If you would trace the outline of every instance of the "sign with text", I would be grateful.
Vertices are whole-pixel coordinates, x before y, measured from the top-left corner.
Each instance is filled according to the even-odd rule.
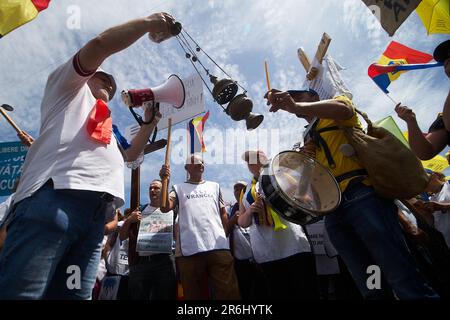
[[[157,126],[159,131],[168,128],[168,119],[172,118],[172,126],[176,124],[190,119],[204,112],[205,112],[205,104],[203,92],[203,82],[198,74],[194,74],[190,76],[182,79],[185,90],[185,101],[182,107],[178,109],[167,103],[160,103],[160,110],[162,117]],[[131,141],[139,130],[139,125],[135,124],[126,128],[125,132],[125,136],[130,143]]]
[[[323,58],[322,65],[315,57],[311,65],[319,70],[318,75],[310,82],[307,78],[302,87],[308,87],[315,90],[318,94],[321,100],[331,99],[335,96],[340,95],[344,95],[351,99],[353,98],[353,96],[345,83],[340,75],[340,71],[346,69],[328,55]]]
[[[149,253],[172,253],[173,231],[173,210],[163,214],[158,208],[147,206],[142,212],[142,219],[140,223],[136,249],[141,255],[145,255]]]
[[[23,165],[28,148],[27,146],[23,146],[21,142],[4,142],[0,144],[0,196],[7,196],[11,194],[16,180],[21,174]]]

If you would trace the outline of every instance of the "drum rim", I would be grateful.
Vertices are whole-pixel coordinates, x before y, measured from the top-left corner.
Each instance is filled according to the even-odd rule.
[[[334,211],[338,208],[341,202],[342,198],[342,192],[338,183],[335,178],[332,174],[330,170],[313,158],[297,151],[290,150],[286,150],[279,153],[271,159],[269,163],[265,166],[269,171],[269,177],[272,184],[277,191],[279,196],[291,206],[295,208],[301,208],[298,210],[302,210],[314,216],[321,216]],[[299,155],[312,160],[317,165],[321,166],[325,171],[331,177],[337,188],[338,192],[338,200],[336,206],[331,209],[327,210],[313,210],[304,208],[295,203],[292,199],[288,197],[285,193],[280,187],[275,177],[273,170],[273,165],[274,159],[285,153],[295,153]]]

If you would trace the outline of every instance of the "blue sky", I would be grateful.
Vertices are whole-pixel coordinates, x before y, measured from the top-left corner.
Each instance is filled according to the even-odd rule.
[[[266,90],[264,60],[268,61],[272,87],[282,89],[298,88],[303,82],[305,73],[297,57],[297,49],[302,46],[309,56],[313,56],[323,32],[327,32],[332,38],[328,53],[347,69],[341,74],[353,94],[355,104],[375,121],[391,114],[403,130],[407,127],[396,117],[393,103],[375,85],[367,75],[367,67],[378,59],[390,41],[394,40],[421,51],[431,53],[437,45],[449,36],[428,35],[416,13],[412,14],[393,37],[389,37],[361,0],[303,0],[269,1],[230,0],[224,1],[200,0],[157,1],[147,0],[77,0],[55,1],[33,21],[12,32],[0,40],[0,102],[12,105],[16,110],[10,115],[22,129],[37,137],[39,128],[39,108],[47,76],[56,67],[67,60],[88,40],[109,27],[156,12],[165,11],[171,13],[206,51],[236,80],[248,90],[248,96],[253,100],[253,111],[264,114],[265,119],[259,131],[238,135],[234,151],[225,135],[226,130],[239,129],[244,133],[245,123],[232,121],[212,99],[205,88],[206,108],[211,114],[206,126],[205,136],[207,147],[205,179],[220,182],[226,200],[233,201],[232,186],[236,180],[248,180],[249,174],[245,164],[240,159],[239,150],[255,146],[255,135],[264,141],[264,135],[269,134],[270,144],[259,145],[272,157],[282,150],[291,149],[293,144],[298,141],[305,122],[285,113],[268,114],[263,97]],[[102,67],[115,75],[119,91],[125,88],[141,88],[159,85],[172,73],[186,77],[195,72],[174,38],[158,45],[144,37],[131,47],[107,59]],[[404,75],[390,85],[391,96],[412,108],[416,113],[422,130],[426,131],[429,125],[441,110],[448,92],[448,81],[441,68],[422,71],[414,71]],[[147,184],[158,175],[159,169],[164,160],[164,150],[145,156],[141,178],[141,200],[147,202]],[[124,128],[134,121],[117,94],[110,105],[115,123]],[[173,159],[181,159],[177,155],[185,144],[184,123],[174,127]],[[14,130],[2,119],[0,125],[0,141],[17,141]],[[185,180],[185,170],[178,160],[172,163],[172,184]],[[231,164],[216,164],[214,158],[223,153],[233,160]],[[128,198],[130,175],[128,168],[125,174]],[[220,78],[225,76],[211,66],[211,70]],[[166,138],[167,132],[162,130],[157,138]],[[204,57],[200,56],[203,62],[210,63]],[[79,27],[75,19],[79,13]]]

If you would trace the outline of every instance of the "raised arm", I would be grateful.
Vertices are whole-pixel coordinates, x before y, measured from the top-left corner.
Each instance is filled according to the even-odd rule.
[[[144,115],[144,121],[147,122],[151,120],[153,113],[155,113],[154,119],[151,123],[147,124],[143,124],[138,132],[134,138],[131,142],[131,146],[124,151],[124,156],[126,161],[130,162],[136,160],[143,150],[149,138],[157,124],[162,116],[160,112],[153,108],[146,108]]]
[[[432,158],[445,148],[447,138],[446,130],[442,129],[431,132],[424,136],[417,122],[415,114],[412,110],[407,107],[402,105],[399,103],[395,108],[398,117],[406,122],[408,129],[408,138],[411,149],[418,158],[422,160],[427,160]]]
[[[354,112],[351,106],[342,101],[332,99],[312,102],[295,102],[294,100],[288,92],[284,92],[273,90],[266,95],[271,106],[269,111],[276,112],[281,109],[301,117],[314,117],[339,120],[346,120],[352,117]]]
[[[169,210],[174,210],[177,201],[176,198],[176,194],[174,191],[169,194],[168,189],[167,191],[166,198],[168,199],[167,203],[168,203],[167,207],[165,204],[161,203],[161,207],[160,208],[161,212],[165,213],[171,211]],[[161,179],[162,180],[166,178],[170,181],[170,166],[163,165],[160,171],[159,175]],[[162,194],[161,197],[162,199]]]
[[[88,42],[84,47],[80,49],[79,56],[79,62],[82,69],[87,72],[96,70],[107,57],[128,47],[148,32],[150,36],[157,37],[162,41],[171,37],[170,28],[174,21],[173,17],[166,13],[156,13],[144,18],[133,20],[121,25],[110,28]]]
[[[129,238],[129,232],[130,226],[134,223],[141,221],[142,217],[141,212],[138,210],[134,210],[128,217],[124,219],[124,222],[121,228],[120,227],[119,236],[120,240],[123,241]]]

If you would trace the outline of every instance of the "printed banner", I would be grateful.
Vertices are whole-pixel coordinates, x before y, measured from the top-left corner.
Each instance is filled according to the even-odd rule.
[[[21,142],[5,142],[0,144],[0,196],[7,196],[11,194],[16,180],[21,174],[23,165],[27,151],[28,151],[28,147],[21,144]]]
[[[139,233],[138,235],[136,251],[140,253],[141,255],[147,253],[172,253],[173,235],[173,212],[162,213],[158,208],[147,206],[142,212],[142,219],[140,223]]]

